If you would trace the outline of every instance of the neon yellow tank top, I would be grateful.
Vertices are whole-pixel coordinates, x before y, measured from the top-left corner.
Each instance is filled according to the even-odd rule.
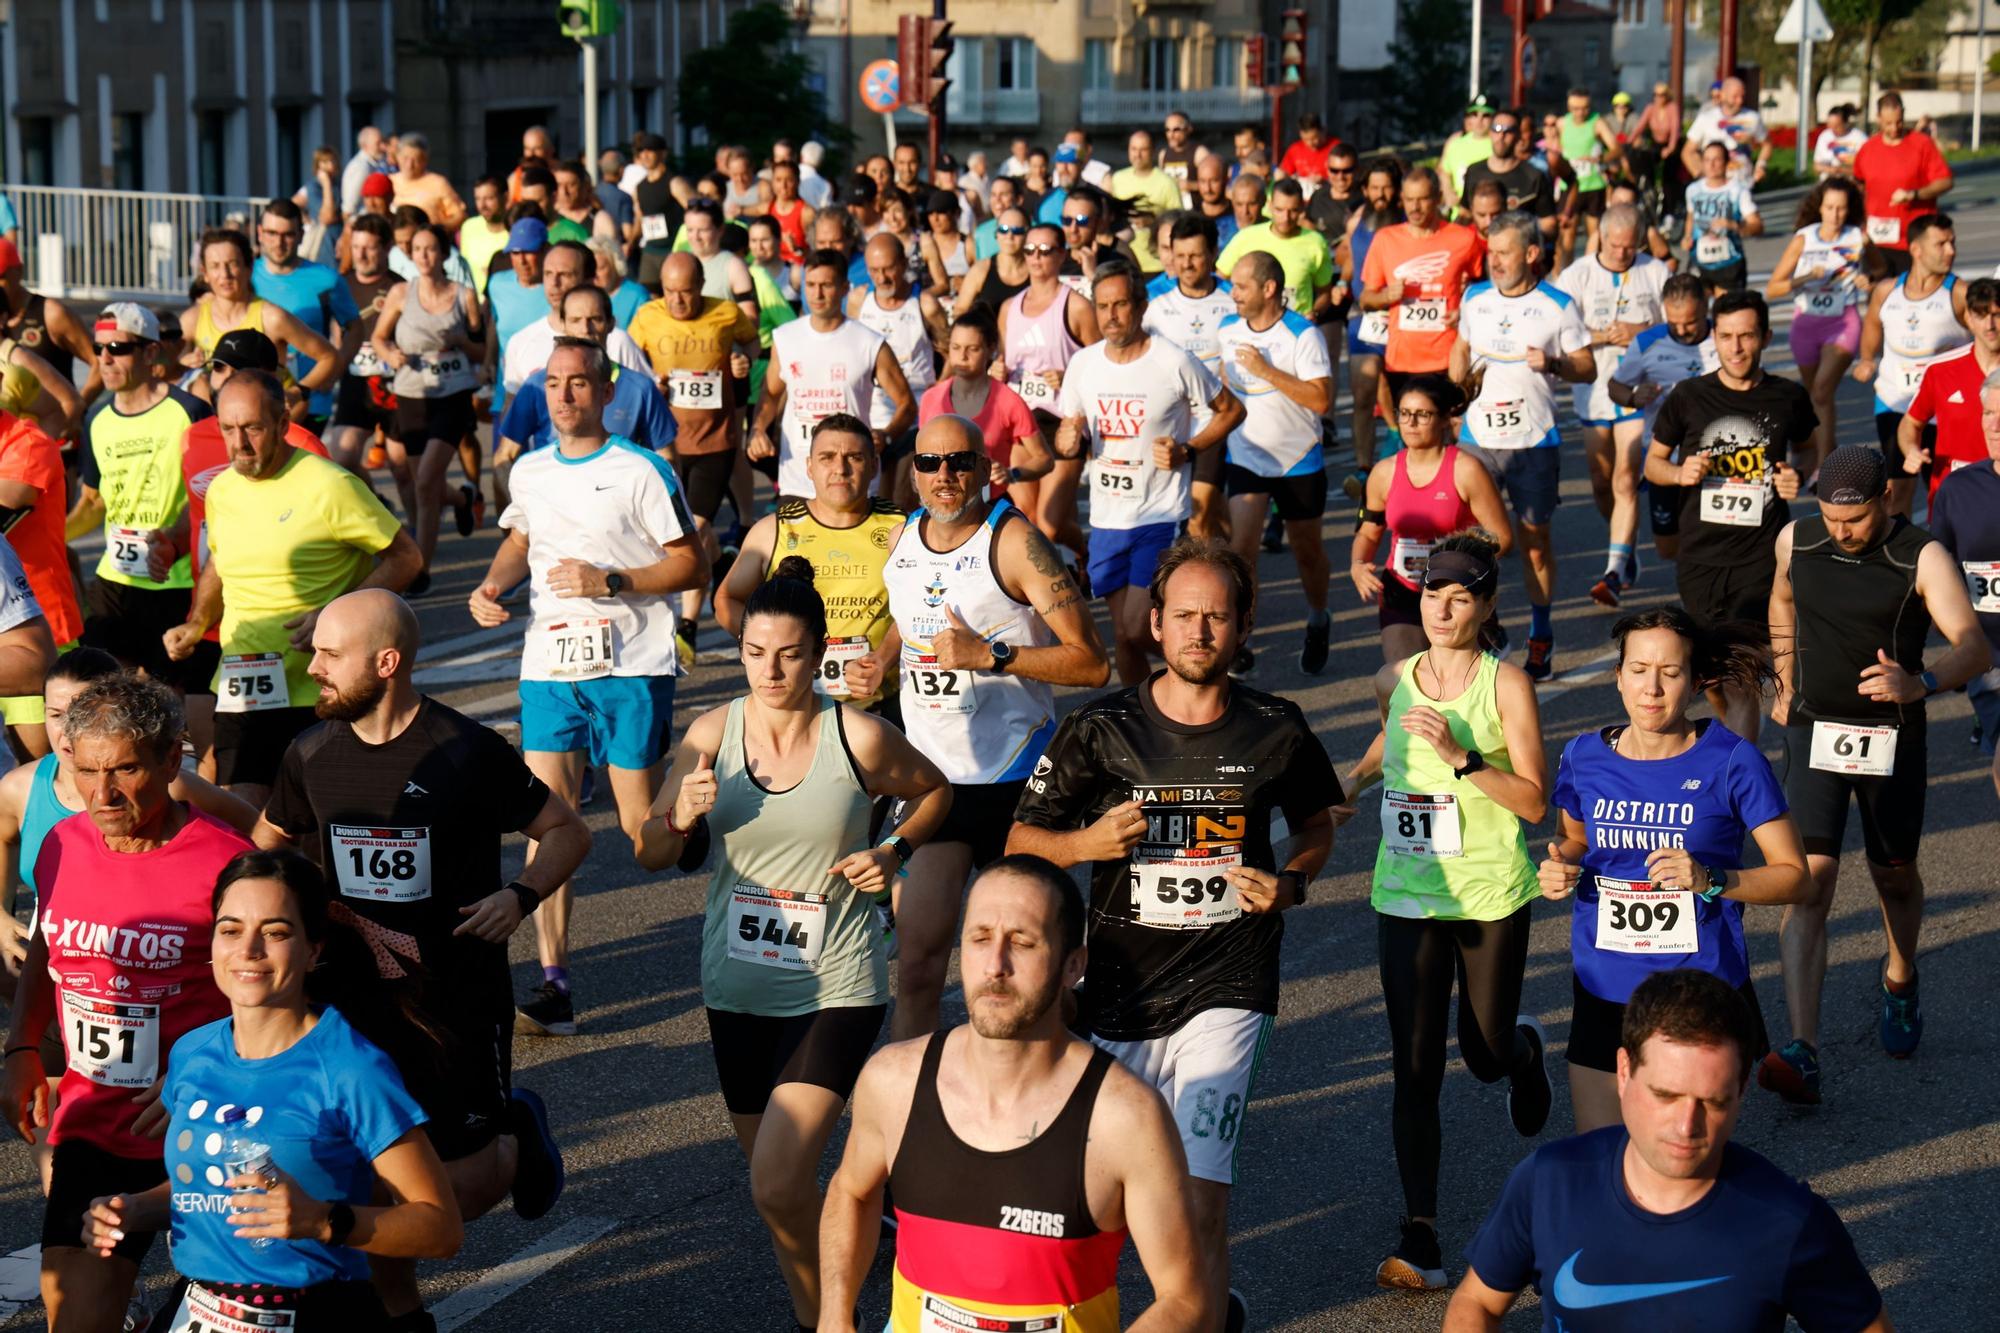
[[[242,320],[228,329],[219,328],[212,317],[212,301],[204,300],[198,303],[194,338],[206,361],[212,357],[219,340],[228,333],[244,328],[266,333],[264,318],[266,303],[261,299],[252,299],[246,307]]]
[[[896,534],[906,517],[889,499],[872,499],[869,513],[853,527],[828,528],[813,517],[805,499],[781,500],[776,513],[776,537],[766,573],[767,578],[786,556],[801,555],[814,566],[814,585],[825,603],[828,623],[827,650],[815,688],[820,693],[864,708],[899,688],[898,670],[894,662],[886,669],[880,690],[864,697],[850,697],[842,676],[846,662],[862,654],[879,649],[893,623],[884,575]]]
[[[41,392],[41,383],[34,372],[13,362],[13,353],[18,344],[14,339],[0,337],[0,410],[32,421],[31,410]]]

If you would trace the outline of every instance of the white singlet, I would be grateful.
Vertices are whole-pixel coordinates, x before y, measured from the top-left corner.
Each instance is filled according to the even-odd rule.
[[[913,395],[918,397],[936,381],[935,360],[932,342],[923,320],[920,299],[915,291],[894,310],[884,309],[877,301],[873,290],[866,294],[855,319],[887,341],[901,368]],[[872,429],[885,429],[895,414],[895,402],[885,393],[875,393],[868,419]]]
[[[1897,277],[1879,312],[1884,336],[1875,382],[1877,412],[1905,413],[1913,401],[1929,363],[1966,345],[1972,339],[1954,311],[1952,295],[1957,279],[1955,274],[1946,274],[1938,288],[1923,300],[1912,300],[1906,295],[1908,274]]]
[[[1585,326],[1593,334],[1603,333],[1618,323],[1651,326],[1665,319],[1660,295],[1671,270],[1662,262],[1642,252],[1624,272],[1611,272],[1595,254],[1575,261],[1554,279],[1553,285],[1573,297]],[[1639,412],[1618,407],[1608,396],[1608,383],[1626,348],[1612,343],[1592,348],[1597,373],[1592,383],[1573,385],[1574,411],[1584,423],[1595,425],[1639,417]]]
[[[815,491],[805,468],[812,428],[819,420],[838,412],[847,412],[864,421],[871,420],[875,388],[875,368],[883,338],[879,333],[855,320],[845,319],[831,332],[816,331],[809,317],[785,324],[772,332],[771,354],[787,393],[780,426],[778,494],[789,497],[812,498]]]

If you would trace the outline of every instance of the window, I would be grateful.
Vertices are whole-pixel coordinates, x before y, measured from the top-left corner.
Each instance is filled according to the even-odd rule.
[[[1146,41],[1141,72],[1143,89],[1159,91],[1174,91],[1180,89],[1180,41],[1174,38],[1153,38]]]
[[[1102,90],[1111,88],[1111,79],[1108,40],[1092,38],[1084,42],[1084,68],[1083,85],[1086,90]]]
[[[144,114],[134,112],[115,115],[112,120],[113,188],[122,191],[141,191],[145,190]]]
[[[657,89],[652,87],[637,87],[632,90],[632,101],[634,124],[636,130],[654,131],[653,112]]]
[[[282,106],[275,109],[274,126],[278,179],[269,183],[269,191],[273,196],[282,195],[288,197],[297,186],[292,182],[304,179],[310,172],[310,163],[305,156],[303,125],[304,108],[296,106]]]
[[[198,188],[201,193],[215,197],[226,193],[226,165],[228,158],[228,132],[229,112],[210,109],[201,113],[198,130]]]
[[[996,63],[996,87],[1003,90],[1031,91],[1036,87],[1037,47],[1030,38],[997,38]]]
[[[1246,59],[1242,38],[1216,38],[1214,45],[1210,85],[1215,88],[1222,89],[1241,88],[1246,82]]]
[[[1600,41],[1595,38],[1586,38],[1583,45],[1583,68],[1593,70],[1599,66],[1601,55]]]
[[[21,147],[20,175],[24,184],[43,186],[54,186],[54,123],[52,118],[43,116],[19,117],[18,124]]]

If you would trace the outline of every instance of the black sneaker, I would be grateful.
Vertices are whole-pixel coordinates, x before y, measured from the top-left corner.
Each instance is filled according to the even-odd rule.
[[[1401,1238],[1395,1250],[1378,1267],[1376,1278],[1378,1286],[1394,1289],[1422,1290],[1442,1288],[1447,1282],[1440,1247],[1434,1227],[1430,1224],[1405,1218],[1401,1224]]]
[[[1231,1287],[1227,1293],[1227,1301],[1223,1333],[1243,1333],[1247,1328],[1247,1303],[1241,1292]]]
[[[1545,1126],[1552,1105],[1553,1091],[1546,1068],[1544,1035],[1540,1024],[1531,1016],[1521,1015],[1517,1017],[1517,1039],[1532,1041],[1534,1060],[1532,1067],[1512,1080],[1508,1097],[1510,1116],[1518,1133],[1525,1137],[1535,1137]]]
[[[1299,658],[1300,671],[1308,675],[1318,675],[1324,668],[1329,657],[1330,620],[1317,625],[1308,622]]]
[[[548,1213],[562,1193],[565,1182],[565,1170],[560,1151],[551,1134],[545,1105],[536,1093],[516,1087],[509,1096],[509,1119],[518,1144],[517,1166],[511,1192],[514,1210],[524,1221],[534,1221]]]
[[[474,502],[478,495],[469,484],[462,483],[451,498],[451,502],[457,531],[461,537],[469,537],[475,530]]]
[[[574,1036],[577,1030],[572,996],[546,980],[533,991],[534,998],[517,1008],[515,1031],[520,1034],[534,1036]]]

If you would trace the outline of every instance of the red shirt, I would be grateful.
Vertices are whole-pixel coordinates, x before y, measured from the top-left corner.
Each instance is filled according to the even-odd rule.
[[[184,434],[182,468],[189,504],[190,556],[191,573],[197,583],[207,552],[205,524],[205,496],[210,484],[229,466],[228,452],[222,438],[219,419],[212,415],[191,425]],[[320,438],[298,423],[292,422],[287,425],[287,440],[294,447],[324,458],[329,456]],[[205,638],[219,643],[219,627],[212,627]]]
[[[40,494],[33,505],[6,534],[21,563],[56,644],[65,645],[77,640],[82,631],[83,620],[68,562],[65,535],[66,483],[60,445],[31,421],[0,412],[0,479],[34,487]]]
[[[1325,180],[1327,176],[1327,158],[1340,141],[1336,137],[1329,135],[1323,139],[1317,150],[1307,145],[1303,139],[1296,141],[1286,149],[1278,165],[1278,171],[1282,174],[1303,179]]]
[[[1932,139],[1924,133],[1910,132],[1896,145],[1891,146],[1878,134],[1870,137],[1857,152],[1853,164],[1854,177],[1864,186],[1866,237],[1884,249],[1907,250],[1908,223],[1917,216],[1937,212],[1935,200],[1920,200],[1892,205],[1890,195],[1899,190],[1913,190],[1953,176]]]
[[[193,1029],[228,1015],[231,1007],[215,986],[211,970],[212,890],[222,866],[252,844],[233,829],[189,806],[186,823],[166,846],[140,854],[111,853],[88,813],[73,815],[51,828],[36,862],[35,879],[42,892],[38,928],[46,942],[68,1062],[47,1137],[52,1144],[72,1138],[124,1158],[159,1160],[163,1141],[131,1134],[138,1109],[130,1100],[165,1071],[173,1043]]]
[[[1935,460],[1949,461],[1932,469],[1930,492],[1933,496],[1946,475],[1966,464],[1983,461],[1989,457],[1983,434],[1980,391],[1986,376],[1976,356],[1976,344],[1970,345],[1929,365],[1907,415],[1921,423],[1936,422]]]
[[[985,402],[972,419],[982,432],[988,456],[1003,470],[1009,466],[1014,445],[1021,440],[1033,438],[1038,430],[1031,411],[1013,388],[997,380],[991,380]],[[920,398],[918,410],[919,428],[939,416],[952,414],[954,410],[951,399],[951,376],[947,375],[924,391]],[[1004,493],[1004,488],[991,488],[993,499]]]

